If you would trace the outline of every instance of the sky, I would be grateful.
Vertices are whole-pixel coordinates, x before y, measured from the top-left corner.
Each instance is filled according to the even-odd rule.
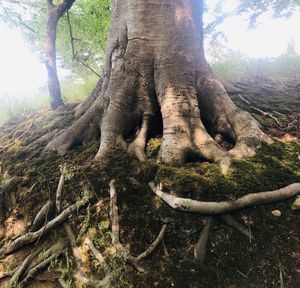
[[[230,48],[238,51],[250,57],[274,57],[280,55],[286,50],[288,42],[293,39],[297,51],[300,55],[300,35],[299,31],[300,23],[300,13],[299,13],[288,19],[274,19],[270,16],[264,16],[264,18],[259,20],[256,28],[249,30],[247,21],[242,17],[236,17],[226,20],[222,28],[227,40],[226,45]],[[46,71],[43,63],[29,49],[18,31],[9,28],[2,22],[0,22],[0,35],[1,39],[0,50],[0,101],[8,95],[13,95],[17,97],[25,97],[37,91],[38,87],[46,84]],[[230,11],[234,6],[236,0],[226,0],[224,11]],[[207,13],[204,20],[209,21],[211,16]],[[206,1],[212,6],[217,0]]]

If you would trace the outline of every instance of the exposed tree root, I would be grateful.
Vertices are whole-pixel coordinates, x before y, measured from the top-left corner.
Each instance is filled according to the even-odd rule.
[[[199,261],[200,264],[203,264],[204,262],[206,252],[206,248],[208,240],[209,232],[213,222],[213,217],[207,217],[206,223],[202,230],[201,231],[199,239],[195,245],[194,248],[194,258]]]
[[[265,117],[268,117],[272,119],[276,122],[279,127],[281,127],[281,125],[279,121],[275,116],[268,112],[266,112],[254,106],[250,101],[245,98],[240,94],[238,94],[239,99],[240,99],[249,106],[252,110]]]
[[[56,258],[64,252],[64,250],[67,246],[67,242],[65,241],[60,241],[54,245],[44,253],[47,255],[49,255],[48,257],[37,264],[37,265],[30,269],[28,273],[22,282],[23,285],[25,285],[31,281],[36,275],[44,269]]]
[[[87,204],[89,200],[88,198],[83,198],[74,204],[69,206],[69,207],[62,211],[59,215],[49,222],[44,225],[46,226],[44,226],[37,231],[33,232],[30,232],[24,235],[19,237],[13,241],[8,243],[1,248],[0,251],[0,257],[11,253],[15,251],[24,246],[34,242],[43,234],[56,227],[60,224],[67,220],[73,212],[74,212],[78,209]]]
[[[40,253],[42,249],[39,249],[35,251],[27,257],[25,259],[22,263],[17,269],[11,278],[9,282],[9,287],[13,287],[19,282],[20,278],[21,278],[28,267],[32,262],[35,257]]]
[[[116,246],[120,250],[124,256],[125,261],[131,264],[140,272],[145,272],[145,270],[141,267],[140,262],[151,254],[157,247],[163,239],[167,228],[167,224],[163,225],[157,237],[147,249],[136,257],[131,255],[127,248],[122,245],[119,238],[119,220],[117,202],[117,194],[115,186],[115,180],[111,180],[110,185],[110,195],[111,199],[110,204],[110,214],[112,225],[112,244]]]
[[[219,215],[225,224],[235,229],[245,236],[251,241],[253,238],[252,234],[241,224],[234,219],[230,214],[224,214],[235,210],[242,209],[250,206],[267,204],[281,200],[290,198],[300,193],[300,183],[295,183],[277,190],[257,193],[248,194],[236,200],[232,200],[219,202],[208,202],[198,201],[186,198],[177,197],[161,191],[157,188],[153,182],[150,182],[149,185],[154,193],[175,210],[197,213],[207,215]],[[213,216],[209,216],[207,220],[206,224],[202,230],[198,241],[194,247],[194,258],[203,264],[206,252],[206,246],[211,225],[213,220]]]
[[[30,230],[32,232],[39,230],[47,221],[49,213],[50,214],[52,214],[54,208],[54,204],[53,201],[49,200],[40,210],[37,214],[33,222],[32,226]]]
[[[295,183],[287,186],[278,190],[248,194],[236,200],[232,200],[217,202],[208,202],[198,201],[187,198],[183,198],[177,197],[167,193],[163,192],[156,188],[155,184],[151,181],[149,185],[154,193],[174,209],[181,211],[188,212],[192,212],[201,214],[212,215],[222,214],[226,213],[251,206],[267,204],[278,201],[290,198],[300,193],[300,183]]]
[[[21,139],[29,130],[32,126],[33,126],[34,122],[38,116],[39,114],[37,113],[32,120],[25,131],[19,136],[11,143],[1,148],[0,149],[0,154],[6,150],[10,147],[17,143],[17,141]]]
[[[254,238],[251,233],[251,232],[246,229],[243,225],[236,220],[229,214],[224,214],[220,216],[223,222],[227,225],[233,228],[238,231],[247,238],[248,238],[251,243],[252,238],[253,240]]]

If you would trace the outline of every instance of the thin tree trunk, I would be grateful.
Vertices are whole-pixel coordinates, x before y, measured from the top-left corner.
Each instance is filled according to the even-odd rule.
[[[52,110],[55,110],[59,107],[63,107],[64,103],[61,94],[60,84],[59,79],[57,73],[56,50],[57,25],[59,20],[67,10],[71,8],[75,0],[64,0],[60,5],[56,6],[54,5],[52,0],[47,0],[47,16],[46,20],[45,43],[45,54],[46,60],[45,62],[47,71],[48,79],[48,88],[50,100],[50,105]]]

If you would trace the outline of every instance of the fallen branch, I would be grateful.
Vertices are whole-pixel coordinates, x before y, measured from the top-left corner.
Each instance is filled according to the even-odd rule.
[[[68,219],[72,213],[88,203],[89,199],[90,198],[83,198],[74,204],[70,206],[61,212],[60,214],[37,231],[33,232],[30,232],[24,235],[19,237],[13,241],[8,243],[3,247],[0,250],[0,257],[9,254],[22,247],[28,244],[35,242],[41,235],[54,228]]]
[[[217,202],[207,202],[173,196],[167,193],[163,192],[156,188],[154,183],[150,181],[149,185],[154,193],[174,209],[181,211],[187,212],[191,212],[209,215],[214,215],[227,213],[236,210],[256,205],[260,205],[267,204],[278,201],[290,198],[300,193],[300,183],[296,183],[292,184],[280,189],[272,191],[253,193],[248,194],[236,200],[232,200]]]
[[[212,225],[213,219],[213,217],[207,217],[206,223],[202,230],[201,231],[199,239],[195,245],[194,248],[194,258],[199,261],[200,264],[203,265],[206,253],[206,248],[208,240],[209,232]]]

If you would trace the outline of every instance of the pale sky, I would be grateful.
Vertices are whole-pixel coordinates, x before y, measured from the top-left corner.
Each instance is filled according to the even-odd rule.
[[[269,16],[264,16],[264,18],[259,20],[256,29],[248,30],[248,22],[242,17],[236,17],[226,20],[222,27],[222,31],[225,33],[227,40],[227,46],[232,49],[237,50],[250,57],[272,57],[280,55],[286,50],[288,42],[293,38],[297,50],[300,55],[300,12],[289,19],[273,19]],[[20,34],[15,30],[10,29],[0,21],[0,34],[1,38],[0,51],[0,102],[7,94],[18,95],[24,97],[37,91],[38,87],[46,84],[46,73],[43,62],[30,52],[30,51],[24,42]],[[225,10],[230,11],[234,6],[235,0],[226,0]],[[209,1],[209,5],[213,5],[217,0]],[[209,20],[210,15],[206,15],[206,20]]]

